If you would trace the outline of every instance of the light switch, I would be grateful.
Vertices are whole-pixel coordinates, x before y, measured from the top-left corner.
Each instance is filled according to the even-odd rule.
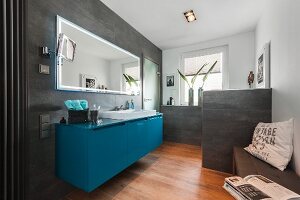
[[[44,74],[45,74],[49,75],[50,73],[50,66],[41,64],[39,64],[39,73]]]
[[[40,139],[43,139],[51,137],[50,136],[50,130],[44,130],[46,131],[41,131],[40,135]]]
[[[39,123],[40,135],[40,139],[42,139],[49,138],[50,136],[51,131],[50,116],[49,114],[44,114],[39,116]]]

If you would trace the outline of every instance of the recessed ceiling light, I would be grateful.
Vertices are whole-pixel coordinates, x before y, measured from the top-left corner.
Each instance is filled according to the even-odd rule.
[[[194,10],[191,10],[184,12],[184,15],[187,21],[190,22],[197,20],[196,19],[196,17],[193,11]]]

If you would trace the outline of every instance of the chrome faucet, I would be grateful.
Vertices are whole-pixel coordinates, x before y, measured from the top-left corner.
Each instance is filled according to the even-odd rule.
[[[116,106],[114,109],[114,111],[124,110],[123,105],[119,106],[121,107]]]

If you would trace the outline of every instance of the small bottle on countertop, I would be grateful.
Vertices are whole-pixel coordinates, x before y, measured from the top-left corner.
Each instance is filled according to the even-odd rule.
[[[129,101],[126,101],[125,108],[126,110],[131,108],[130,107]]]
[[[170,97],[169,103],[171,104],[169,105],[175,105],[175,101],[173,97]]]
[[[60,124],[66,124],[66,120],[63,116],[60,121]]]
[[[132,98],[130,104],[130,109],[134,109],[134,103]]]

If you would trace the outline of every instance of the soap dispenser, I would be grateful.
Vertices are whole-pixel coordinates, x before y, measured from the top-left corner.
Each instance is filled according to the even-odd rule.
[[[126,101],[125,109],[127,110],[130,109],[130,105],[129,101]]]
[[[131,99],[130,108],[130,109],[134,109],[134,104],[133,99]]]

